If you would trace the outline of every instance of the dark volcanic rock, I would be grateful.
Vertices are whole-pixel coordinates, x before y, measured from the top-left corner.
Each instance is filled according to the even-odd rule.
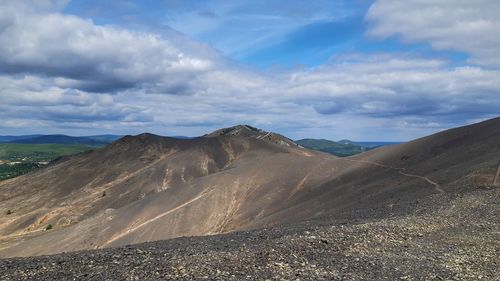
[[[397,214],[382,214],[375,220],[372,215],[378,210],[367,210],[351,214],[342,219],[326,218],[293,225],[215,236],[180,238],[109,249],[68,253],[49,256],[18,258],[0,260],[0,280],[267,280],[472,280],[499,280],[498,264],[500,250],[499,223],[500,189],[485,189],[464,193],[436,195]],[[345,223],[352,220],[358,223]]]

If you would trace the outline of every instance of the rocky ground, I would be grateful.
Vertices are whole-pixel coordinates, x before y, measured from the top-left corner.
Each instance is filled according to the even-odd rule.
[[[423,202],[410,202],[387,209],[367,210],[341,216],[306,222],[302,224],[206,237],[181,238],[117,248],[59,254],[58,255],[0,260],[0,280],[205,280],[421,280],[500,280],[500,188],[483,188],[454,194],[438,194]]]

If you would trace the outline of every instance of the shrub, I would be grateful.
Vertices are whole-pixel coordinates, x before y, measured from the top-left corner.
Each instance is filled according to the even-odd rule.
[[[47,226],[45,230],[50,230],[54,227],[50,224],[48,225]]]
[[[105,197],[106,196],[106,192],[104,191],[102,195],[102,197]]]
[[[11,210],[7,210],[6,214],[8,215],[12,214],[12,211]]]

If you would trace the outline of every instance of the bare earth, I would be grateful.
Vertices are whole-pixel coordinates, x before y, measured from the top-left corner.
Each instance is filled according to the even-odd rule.
[[[499,221],[500,189],[470,191],[465,194],[441,194],[432,196],[424,203],[414,203],[405,210],[398,210],[382,219],[367,219],[375,214],[362,211],[344,219],[323,219],[310,221],[299,224],[223,235],[174,239],[123,247],[38,257],[7,259],[0,260],[0,280],[223,280],[454,280],[499,280],[500,225]]]

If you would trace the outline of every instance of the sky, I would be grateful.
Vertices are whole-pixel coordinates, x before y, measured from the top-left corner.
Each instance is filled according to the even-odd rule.
[[[43,134],[93,135],[98,134],[136,134],[147,132],[163,135],[198,136],[216,129],[245,123],[269,131],[278,132],[294,139],[305,138],[349,139],[361,141],[406,141],[446,129],[500,116],[500,0],[313,0],[309,1],[287,0],[196,1],[192,0],[0,0],[0,135]]]

